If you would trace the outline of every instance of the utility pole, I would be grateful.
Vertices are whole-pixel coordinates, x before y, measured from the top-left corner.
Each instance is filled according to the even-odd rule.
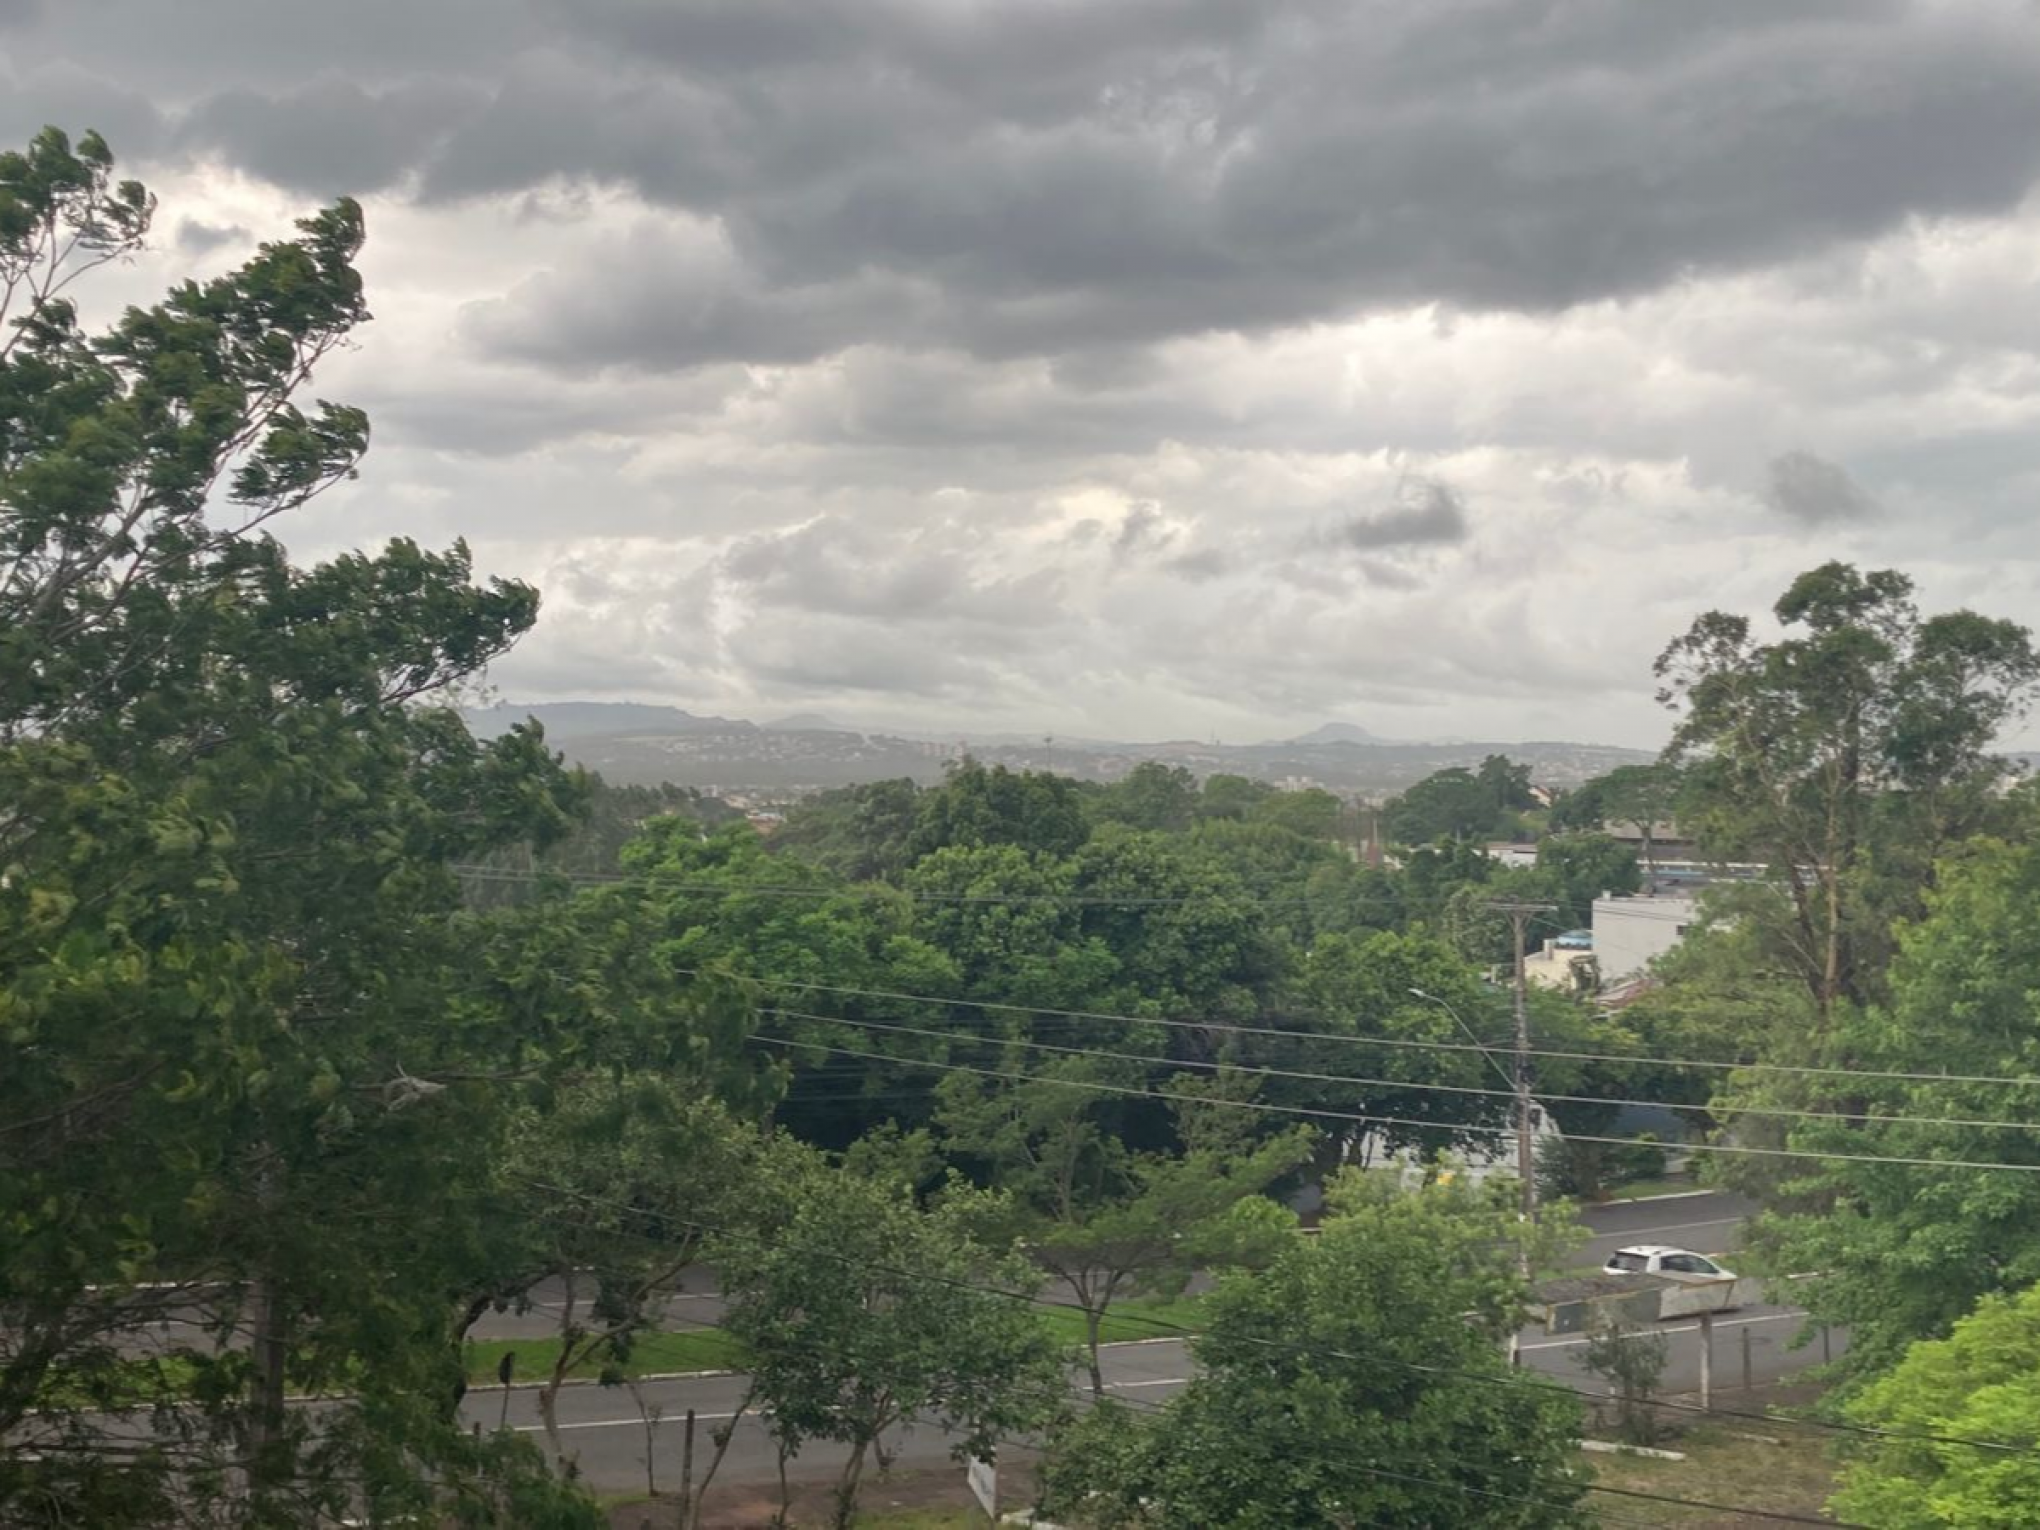
[[[1530,1085],[1529,1032],[1527,1008],[1526,933],[1528,920],[1534,915],[1556,913],[1554,904],[1507,901],[1497,901],[1486,904],[1490,912],[1506,915],[1512,922],[1514,941],[1514,983],[1516,1132],[1522,1218],[1534,1224],[1538,1214],[1532,1118],[1533,1108]]]

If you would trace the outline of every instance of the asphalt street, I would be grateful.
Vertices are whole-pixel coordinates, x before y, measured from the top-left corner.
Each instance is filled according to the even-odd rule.
[[[705,1460],[708,1430],[736,1421],[720,1481],[772,1481],[777,1458],[762,1422],[753,1414],[735,1418],[746,1385],[740,1376],[710,1376],[649,1380],[639,1390],[646,1409],[658,1412],[650,1426],[628,1393],[619,1388],[574,1387],[561,1394],[561,1443],[597,1491],[618,1492],[644,1488],[648,1452],[662,1485],[677,1483],[684,1415],[689,1407],[697,1410],[697,1460]],[[1573,1261],[1581,1267],[1598,1266],[1614,1248],[1638,1241],[1670,1244],[1732,1259],[1748,1203],[1732,1196],[1711,1194],[1593,1208],[1584,1215],[1593,1237]],[[1762,1304],[1721,1316],[1714,1322],[1714,1383],[1722,1406],[1739,1407],[1745,1333],[1749,1341],[1750,1380],[1760,1388],[1822,1361],[1822,1342],[1792,1346],[1804,1326],[1803,1315],[1790,1308]],[[1103,1366],[1110,1391],[1125,1397],[1159,1401],[1182,1387],[1193,1370],[1187,1348],[1177,1340],[1107,1346]],[[1530,1327],[1518,1337],[1523,1367],[1587,1392],[1599,1393],[1603,1386],[1580,1366],[1585,1339]],[[506,1416],[510,1427],[543,1438],[532,1390],[513,1387],[506,1406],[503,1392],[488,1387],[469,1394],[464,1415],[490,1429]],[[1657,1325],[1670,1343],[1664,1387],[1668,1393],[1692,1393],[1699,1385],[1701,1331],[1696,1321],[1682,1320]],[[907,1431],[888,1443],[902,1468],[938,1467],[949,1461],[949,1442],[936,1431]],[[802,1453],[795,1473],[802,1478],[830,1475],[842,1465],[841,1451],[818,1446]],[[714,1294],[699,1282],[675,1303],[682,1321],[712,1321]],[[1830,1336],[1831,1351],[1840,1354],[1845,1338]]]

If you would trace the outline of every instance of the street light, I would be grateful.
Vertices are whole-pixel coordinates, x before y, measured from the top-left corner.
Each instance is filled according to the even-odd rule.
[[[1425,1001],[1437,1004],[1449,1014],[1509,1086],[1512,1093],[1516,1090],[1516,1081],[1509,1071],[1493,1055],[1475,1032],[1467,1024],[1452,1005],[1441,997],[1411,986],[1406,991],[1411,995]]]

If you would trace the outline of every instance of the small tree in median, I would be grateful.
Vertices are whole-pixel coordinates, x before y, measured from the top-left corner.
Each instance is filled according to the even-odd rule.
[[[1543,1530],[1589,1523],[1578,1503],[1586,1481],[1576,1462],[1579,1411],[1573,1398],[1514,1373],[1500,1353],[1500,1338],[1517,1326],[1526,1292],[1516,1268],[1519,1238],[1544,1236],[1517,1223],[1509,1210],[1480,1191],[1435,1185],[1406,1197],[1351,1187],[1317,1240],[1297,1240],[1267,1272],[1228,1279],[1212,1299],[1207,1333],[1192,1343],[1201,1372],[1178,1398],[1159,1408],[1097,1407],[1057,1437],[1046,1464],[1047,1507],[1099,1526],[1225,1525],[1246,1530],[1278,1530],[1297,1525],[1405,1527],[1500,1523]]]
[[[1122,1097],[1098,1091],[1099,1068],[1088,1060],[1074,1060],[1021,1087],[985,1089],[959,1075],[944,1084],[942,1117],[952,1148],[991,1162],[996,1182],[1012,1194],[1022,1238],[1037,1266],[1065,1284],[1084,1314],[1091,1384],[1095,1395],[1104,1392],[1098,1351],[1104,1318],[1113,1302],[1130,1294],[1178,1296],[1199,1269],[1259,1266],[1271,1262],[1294,1237],[1296,1217],[1260,1193],[1310,1155],[1313,1135],[1305,1127],[1257,1142],[1248,1113],[1235,1108],[1241,1091],[1234,1079],[1179,1075],[1168,1085],[1181,1152],[1137,1152],[1106,1126],[1106,1117]],[[1111,1075],[1130,1089],[1131,1075]]]
[[[1599,1324],[1590,1332],[1581,1362],[1584,1368],[1607,1381],[1617,1400],[1617,1424],[1624,1439],[1633,1445],[1650,1446],[1661,1436],[1654,1406],[1669,1355],[1666,1335],[1656,1332],[1645,1332],[1621,1321]]]
[[[1025,1260],[995,1251],[975,1235],[1003,1208],[986,1194],[955,1185],[930,1210],[918,1207],[908,1186],[893,1177],[866,1176],[834,1169],[813,1157],[772,1186],[784,1218],[761,1235],[731,1235],[714,1251],[728,1305],[724,1326],[746,1351],[755,1398],[784,1457],[814,1439],[841,1442],[851,1452],[838,1482],[835,1524],[850,1525],[868,1459],[883,1452],[883,1434],[901,1424],[924,1423],[955,1433],[957,1456],[990,1454],[1000,1440],[1046,1424],[1066,1396],[1065,1359],[1024,1297],[1035,1285]]]

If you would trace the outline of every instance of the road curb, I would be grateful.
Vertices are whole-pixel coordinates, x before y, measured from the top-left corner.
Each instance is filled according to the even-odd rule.
[[[1714,1189],[1699,1189],[1681,1192],[1674,1192],[1658,1195],[1628,1198],[1618,1198],[1599,1203],[1596,1209],[1622,1205],[1647,1205],[1665,1201],[1694,1198],[1721,1194],[1721,1191]]]

